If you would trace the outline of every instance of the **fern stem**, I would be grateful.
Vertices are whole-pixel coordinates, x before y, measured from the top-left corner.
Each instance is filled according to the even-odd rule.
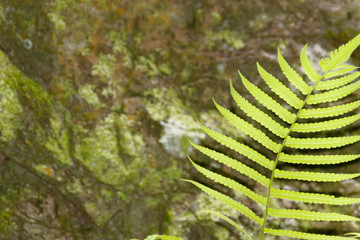
[[[277,154],[272,171],[270,182],[268,190],[266,206],[266,210],[265,210],[263,223],[262,225],[261,236],[260,240],[263,240],[264,238],[266,222],[268,214],[269,205],[270,203],[271,189],[275,174],[275,170],[279,159],[279,157],[286,143],[288,137],[292,131],[292,129],[294,125],[299,117],[301,111],[305,106],[309,97],[314,91],[319,82],[324,78],[324,75],[328,72],[327,70],[315,84],[311,91],[306,97],[302,105],[299,109],[294,120],[291,124],[289,128],[289,130],[285,136],[280,148]]]

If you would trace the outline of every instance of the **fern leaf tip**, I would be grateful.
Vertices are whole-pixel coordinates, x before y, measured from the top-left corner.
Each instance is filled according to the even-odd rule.
[[[215,105],[218,106],[218,105],[214,97],[212,97],[212,100]]]
[[[245,78],[241,72],[240,71],[239,69],[238,72],[238,73],[242,80],[245,79]]]
[[[189,157],[191,156],[187,156],[188,160],[192,163],[193,166],[195,164],[193,160]]]

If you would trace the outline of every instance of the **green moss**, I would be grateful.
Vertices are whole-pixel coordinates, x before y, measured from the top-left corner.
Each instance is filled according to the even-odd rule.
[[[53,23],[57,32],[60,32],[66,29],[66,24],[63,20],[61,16],[57,13],[53,12],[54,13],[49,13],[48,16],[49,18]]]
[[[82,185],[79,179],[72,179],[71,183],[68,184],[67,189],[69,192],[75,195],[81,195],[82,193]]]
[[[159,68],[156,64],[155,61],[155,57],[152,55],[148,56],[150,57],[143,56],[139,56],[138,61],[136,64],[136,70],[143,72],[144,72],[150,77],[154,77],[154,76],[159,74],[160,73],[160,69]],[[164,65],[163,67],[165,71],[166,64],[164,68]],[[166,70],[169,71],[170,69]]]
[[[90,84],[85,84],[80,87],[79,92],[80,96],[90,105],[97,108],[103,107],[97,95],[94,90],[95,86]]]
[[[222,20],[222,17],[218,12],[214,11],[211,13],[211,16],[215,24],[219,24]]]
[[[2,142],[7,142],[15,138],[17,128],[19,127],[21,114],[22,114],[22,108],[18,101],[16,94],[4,81],[0,80],[0,94],[1,92],[0,99],[0,138]]]
[[[144,146],[144,142],[141,135],[137,133],[133,133],[130,129],[132,122],[126,115],[117,115],[113,113],[107,116],[103,121],[99,123],[95,130],[91,132],[82,140],[81,144],[77,146],[77,157],[94,173],[96,177],[109,184],[118,185],[125,181],[126,181],[126,174],[132,174],[126,170],[127,168],[124,164],[124,160],[119,154],[119,150],[125,155],[133,156],[132,164],[138,164],[138,162],[142,162],[141,150]],[[114,125],[118,125],[121,136],[121,139],[118,139]],[[131,169],[135,166],[128,166]],[[121,146],[121,150],[117,148]]]
[[[0,77],[1,75],[0,84],[0,123],[1,141],[7,142],[14,139],[17,129],[23,116],[23,112],[22,105],[27,106],[28,110],[33,111],[38,121],[41,121],[42,117],[50,112],[50,97],[44,90],[41,85],[26,77],[19,69],[12,65],[4,54],[0,51]]]
[[[230,236],[230,234],[228,230],[224,228],[216,228],[215,235],[217,238],[217,239],[221,240],[225,239],[230,240],[235,240],[235,238]]]
[[[61,120],[61,116],[60,114],[55,112],[52,116],[50,120],[50,122],[51,128],[54,134],[51,135],[51,137],[47,138],[47,142],[44,145],[45,148],[56,156],[56,158],[60,163],[68,165],[71,165],[72,163],[71,159],[69,155],[69,145],[68,147],[69,138],[68,134],[66,130],[63,126],[63,122]]]
[[[0,89],[7,92],[6,98],[3,98],[3,104],[4,110],[9,112],[9,117],[13,116],[14,124],[17,122],[14,118],[16,114],[20,113],[20,106],[26,106],[28,112],[27,113],[31,112],[35,117],[31,121],[40,123],[45,126],[44,120],[50,114],[51,110],[51,97],[43,88],[40,84],[33,80],[25,76],[20,70],[10,63],[10,62],[2,52],[0,52],[0,73],[2,76],[0,83]],[[43,131],[43,128],[39,128],[38,131]],[[22,117],[28,118],[23,115]],[[16,101],[15,96],[17,99]]]
[[[96,64],[93,65],[91,73],[95,76],[99,76],[104,82],[109,82],[112,77],[114,73],[115,67],[116,58],[111,54],[100,54],[99,59]]]
[[[13,222],[12,215],[9,209],[0,207],[0,238],[3,239],[8,239],[8,234],[14,223]],[[5,201],[4,202],[2,198],[0,198],[0,205],[6,204]]]
[[[159,71],[167,75],[171,75],[172,74],[172,70],[169,65],[168,63],[161,63],[163,64],[159,65]]]
[[[127,47],[126,42],[127,34],[126,36],[126,32],[123,28],[122,31],[118,32],[112,31],[107,35],[108,40],[113,44],[113,50],[112,48],[113,54],[117,54],[121,53],[122,55],[122,66],[131,68],[130,67],[132,66],[133,57],[131,53]]]
[[[155,88],[144,92],[143,102],[152,119],[156,121],[163,121],[172,116],[184,114],[187,110],[182,102],[178,97],[176,92],[172,89],[168,88]]]
[[[245,45],[243,41],[241,36],[237,36],[236,33],[227,29],[225,29],[218,32],[207,31],[206,34],[206,40],[209,47],[211,50],[214,46],[218,46],[222,43],[226,43],[228,46],[232,47],[237,50],[241,49],[246,46]]]

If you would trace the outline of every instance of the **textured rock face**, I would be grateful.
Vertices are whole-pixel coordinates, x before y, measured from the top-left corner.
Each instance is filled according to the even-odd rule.
[[[116,239],[143,238],[150,233],[165,233],[181,235],[191,239],[239,239],[239,234],[221,222],[213,223],[195,213],[199,208],[219,207],[182,182],[181,178],[197,178],[185,156],[191,152],[187,140],[200,141],[218,149],[223,149],[203,136],[196,125],[196,116],[207,126],[217,128],[234,137],[244,137],[227,126],[213,110],[211,98],[215,97],[218,102],[231,109],[235,107],[228,94],[228,80],[233,77],[235,86],[242,92],[236,73],[238,68],[255,83],[260,79],[255,73],[255,62],[259,60],[265,68],[278,69],[274,54],[277,48],[286,49],[283,55],[299,69],[298,52],[306,42],[314,47],[310,49],[312,61],[354,36],[360,29],[359,2],[330,0],[310,1],[281,0],[259,1],[248,0],[236,1],[138,1],[59,0],[47,1],[0,0],[0,48],[2,50],[0,68],[0,196],[0,223],[6,222],[9,228],[0,226],[0,230],[10,239]],[[352,196],[358,194],[357,182],[338,187],[341,193]],[[330,228],[334,232],[342,232],[341,226],[321,225],[318,229]],[[231,170],[218,166],[209,166],[232,176]],[[307,185],[298,188],[314,189],[327,186]],[[202,165],[210,165],[207,159],[198,157]],[[293,228],[308,228],[291,221]],[[359,54],[355,53],[353,60],[358,61]]]

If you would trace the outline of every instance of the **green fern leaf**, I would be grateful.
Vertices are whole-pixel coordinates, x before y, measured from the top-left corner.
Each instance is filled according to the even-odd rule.
[[[227,109],[217,104],[214,99],[214,103],[216,107],[223,116],[234,126],[245,134],[251,137],[267,148],[275,153],[276,153],[280,150],[281,145],[273,141],[260,130],[259,130],[252,125],[231,112]]]
[[[253,84],[251,83],[239,72],[240,75],[244,85],[249,92],[254,96],[254,98],[258,101],[264,106],[271,111],[272,111],[283,120],[288,123],[292,123],[296,118],[296,115],[292,113],[278,103],[274,100],[268,95],[260,89]]]
[[[275,169],[275,178],[290,179],[301,180],[306,181],[327,182],[336,182],[351,179],[360,176],[360,174],[359,173],[349,174],[329,173],[310,172],[300,171],[299,172],[293,171],[288,171]]]
[[[330,102],[336,101],[345,97],[357,90],[360,86],[360,80],[356,82],[348,85],[337,89],[322,93],[320,93],[313,95],[309,96],[307,103],[310,104],[314,104]]]
[[[258,72],[271,90],[289,105],[284,107],[257,86],[249,81],[239,72],[243,84],[248,91],[259,103],[272,112],[288,125],[280,122],[258,107],[252,104],[238,93],[233,87],[230,80],[230,91],[233,98],[239,107],[251,120],[246,121],[230,111],[214,102],[217,109],[231,124],[265,148],[275,153],[274,162],[250,147],[251,143],[243,144],[229,137],[200,125],[203,131],[217,142],[237,152],[271,171],[271,178],[267,177],[265,173],[260,172],[222,153],[191,143],[199,151],[216,161],[229,167],[250,178],[261,185],[265,186],[268,197],[264,197],[230,178],[221,175],[198,165],[190,160],[196,169],[206,177],[234,191],[239,191],[252,200],[261,208],[265,205],[264,218],[260,217],[246,206],[221,193],[199,183],[188,180],[210,195],[222,201],[243,214],[261,226],[260,240],[264,240],[264,235],[268,234],[305,239],[345,239],[341,237],[266,228],[268,216],[315,221],[360,221],[358,218],[337,213],[325,213],[312,211],[270,208],[271,198],[277,198],[314,204],[341,205],[360,203],[360,198],[337,197],[326,194],[299,192],[273,188],[274,179],[281,181],[290,180],[321,182],[337,182],[359,177],[360,173],[348,173],[310,172],[297,170],[295,164],[320,165],[340,164],[358,159],[360,154],[344,155],[318,155],[312,150],[338,148],[360,141],[360,136],[328,137],[318,138],[300,137],[292,137],[293,132],[305,133],[314,132],[322,132],[345,127],[360,119],[360,114],[314,122],[300,123],[297,118],[309,119],[335,117],[343,115],[352,111],[360,105],[360,100],[335,106],[320,108],[313,107],[308,105],[331,102],[344,98],[355,91],[360,87],[360,81],[352,82],[360,76],[360,72],[352,73],[357,67],[344,63],[360,43],[360,34],[351,41],[331,53],[329,58],[323,59],[319,63],[324,73],[320,75],[310,61],[306,53],[306,45],[302,50],[300,56],[301,65],[308,79],[314,83],[312,87],[288,64],[278,50],[278,60],[282,71],[291,84],[301,91],[306,96],[301,99],[289,88],[257,63]],[[298,154],[284,154],[284,148],[305,149],[312,153],[306,155]],[[277,136],[276,140],[269,136],[252,124],[252,119]],[[280,161],[283,165],[292,164],[292,171],[280,170],[277,166]],[[236,227],[239,225],[223,215],[224,220]],[[289,106],[299,110],[296,115],[287,109]],[[282,140],[281,144],[277,143],[279,136]],[[319,93],[315,91],[324,91]]]
[[[332,70],[339,65],[344,63],[349,60],[350,57],[353,52],[360,44],[360,34],[347,43],[341,46],[337,49],[331,52],[329,58],[323,59],[320,60],[319,64],[322,70],[322,71],[326,72]]]
[[[340,137],[318,138],[300,138],[288,137],[286,142],[285,145],[286,146],[293,148],[302,149],[327,149],[340,147],[355,143],[356,142],[360,140],[360,136],[351,136],[347,137]]]
[[[284,236],[298,239],[309,240],[352,240],[352,238],[343,237],[337,236],[333,236],[321,234],[316,234],[300,232],[290,230],[286,230],[272,229],[266,228],[265,231],[268,235],[269,234],[277,236]]]
[[[360,198],[356,198],[336,197],[331,195],[312,193],[297,192],[293,191],[278,189],[272,188],[271,191],[271,196],[277,198],[285,199],[310,203],[324,204],[333,205],[346,205],[358,203],[360,202]]]
[[[282,71],[286,77],[296,88],[300,90],[302,94],[306,95],[310,93],[313,89],[312,87],[308,85],[298,73],[290,66],[282,56],[279,49],[278,50],[278,59],[280,67]]]
[[[360,105],[360,99],[356,101],[352,102],[342,105],[335,106],[323,108],[306,109],[302,109],[299,115],[299,118],[307,119],[312,118],[322,118],[338,116],[349,112],[359,107]]]
[[[337,164],[352,161],[360,157],[360,155],[292,155],[281,153],[279,156],[279,161],[290,163],[299,164],[316,165],[320,165]]]
[[[250,103],[237,92],[233,87],[231,81],[230,82],[230,88],[231,94],[233,98],[236,102],[240,109],[244,112],[250,117],[265,127],[273,133],[278,136],[284,138],[286,135],[288,131],[289,130],[285,128],[278,123],[265,113]]]
[[[183,181],[189,182],[193,184],[206,193],[211,196],[221,201],[239,212],[255,222],[256,223],[260,225],[262,224],[263,220],[258,216],[251,210],[249,208],[242,204],[225,195],[206,186],[197,182],[190,180],[185,180]]]
[[[236,160],[229,157],[223,154],[207,148],[192,143],[193,146],[201,152],[206,155],[217,161],[226,165],[232,168],[245,175],[266,187],[268,187],[270,183],[270,179],[261,174],[257,171]]]
[[[350,124],[360,119],[360,114],[356,115],[355,115],[348,117],[321,122],[313,123],[295,123],[293,126],[292,130],[295,132],[300,132],[304,133],[309,132],[318,132],[326,130],[331,130],[341,128]]]
[[[269,208],[269,215],[276,217],[283,218],[291,218],[304,220],[319,221],[360,221],[360,219],[352,216],[336,213],[315,212],[315,211],[294,210],[292,209],[277,209]]]
[[[218,142],[223,145],[239,153],[240,154],[245,156],[264,167],[269,169],[272,170],[274,165],[274,162],[268,159],[264,156],[251,148],[245,145],[238,142],[231,138],[212,130],[207,128],[199,123],[200,126],[205,133]]]
[[[351,82],[360,76],[360,72],[357,72],[350,74],[343,77],[331,80],[319,82],[315,89],[318,90],[329,90],[343,86]]]
[[[327,79],[335,77],[341,76],[350,72],[356,69],[358,69],[358,67],[353,66],[345,69],[343,69],[337,70],[325,73],[323,76],[323,77]]]
[[[323,77],[317,73],[314,67],[311,63],[306,53],[306,49],[307,45],[305,45],[302,50],[301,52],[300,59],[302,67],[305,73],[312,82],[316,82],[320,80]]]
[[[296,94],[294,93],[277,79],[261,67],[259,63],[257,63],[257,68],[259,73],[273,92],[275,93],[286,102],[291,106],[297,109],[299,109],[303,106],[304,102],[298,98]]]
[[[197,170],[205,176],[210,179],[234,190],[240,192],[254,201],[265,206],[266,202],[266,198],[256,193],[244,186],[231,179],[225,177],[221,175],[208,170],[200,166],[195,163],[189,158],[190,161]]]

